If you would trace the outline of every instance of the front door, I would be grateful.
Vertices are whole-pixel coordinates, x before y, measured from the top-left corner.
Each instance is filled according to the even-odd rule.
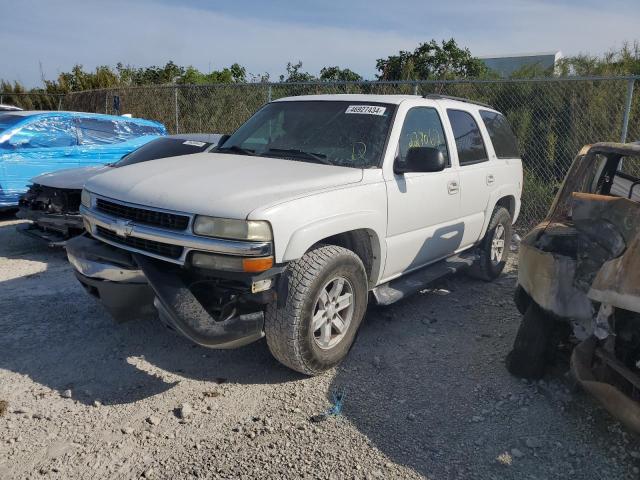
[[[407,112],[403,125],[397,151],[396,162],[403,162],[410,147],[430,146],[440,149],[447,160],[447,167],[441,172],[420,173],[414,172],[396,175],[386,181],[388,200],[387,254],[384,276],[387,280],[447,256],[458,249],[464,232],[464,224],[459,221],[460,192],[458,171],[451,165],[446,138],[438,110],[431,107],[414,107]]]

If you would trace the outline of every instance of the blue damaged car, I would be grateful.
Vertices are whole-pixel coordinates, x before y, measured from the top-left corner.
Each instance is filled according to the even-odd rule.
[[[31,178],[46,172],[75,167],[104,165],[118,160],[126,154],[155,138],[167,134],[166,128],[158,122],[142,119],[89,113],[50,111],[13,111],[0,113],[0,209],[17,207],[20,195],[26,192]]]

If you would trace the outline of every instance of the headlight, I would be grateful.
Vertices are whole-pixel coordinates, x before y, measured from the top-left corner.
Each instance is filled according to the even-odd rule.
[[[81,205],[87,208],[91,208],[91,193],[85,189],[83,189],[81,193]]]
[[[205,236],[239,240],[260,241],[272,241],[272,236],[271,229],[269,223],[265,221],[227,219],[204,216],[196,216],[193,229],[196,234]]]

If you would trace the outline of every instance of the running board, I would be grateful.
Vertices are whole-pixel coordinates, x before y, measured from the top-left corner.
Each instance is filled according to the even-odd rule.
[[[425,288],[434,281],[446,275],[454,273],[466,268],[470,267],[477,258],[477,255],[471,252],[463,252],[420,269],[374,288],[372,292],[378,305],[389,305],[416,293]]]

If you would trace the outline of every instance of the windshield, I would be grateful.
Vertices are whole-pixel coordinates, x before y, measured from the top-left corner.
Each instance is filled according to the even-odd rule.
[[[0,114],[0,133],[10,128],[16,124],[20,121],[26,118],[25,116],[12,114]]]
[[[147,143],[125,156],[113,165],[115,167],[121,167],[156,159],[203,152],[212,144],[207,142],[176,138],[158,138]]]
[[[358,168],[375,168],[379,166],[395,109],[395,105],[372,102],[330,101],[284,101],[271,103],[262,108],[233,134],[218,150],[220,152],[272,157]]]

